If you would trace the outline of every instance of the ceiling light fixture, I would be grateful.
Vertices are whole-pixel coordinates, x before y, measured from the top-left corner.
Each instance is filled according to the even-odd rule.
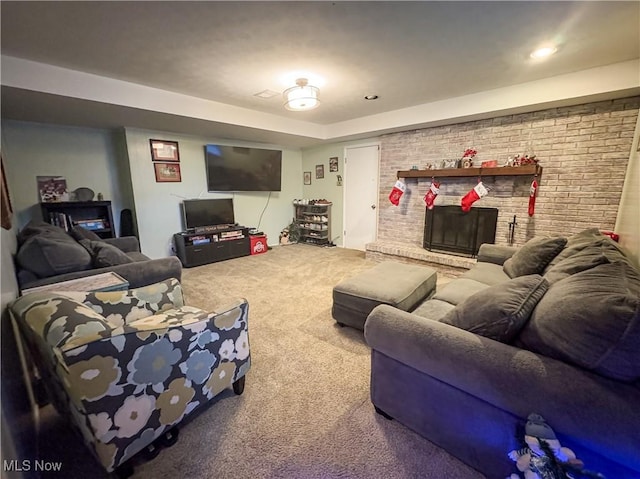
[[[308,84],[308,80],[305,78],[298,78],[296,81],[296,86],[289,88],[283,92],[283,94],[285,101],[284,105],[287,110],[298,111],[310,110],[317,107],[320,103],[318,97],[319,89],[316,87]]]
[[[557,47],[553,46],[546,46],[533,51],[529,56],[533,59],[542,59],[548,57],[557,52]]]
[[[370,95],[365,95],[364,98],[366,100],[376,100],[380,97],[378,95],[372,94]]]

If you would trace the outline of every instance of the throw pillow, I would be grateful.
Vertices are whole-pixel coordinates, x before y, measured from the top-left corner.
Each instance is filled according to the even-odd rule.
[[[134,262],[128,255],[113,245],[100,241],[91,241],[93,252],[93,263],[96,268],[114,266],[122,264],[126,264]]]
[[[19,266],[33,273],[40,278],[45,278],[61,274],[89,269],[91,268],[91,255],[80,245],[65,233],[63,237],[51,237],[45,234],[30,237],[19,249],[16,256],[16,261]]]
[[[527,242],[520,248],[516,251],[512,257],[505,261],[503,268],[504,272],[511,278],[527,275],[542,273],[545,268],[563,249],[567,241],[565,237],[535,237]]]
[[[556,263],[551,267],[546,269],[544,276],[551,285],[558,281],[572,275],[592,268],[600,264],[608,263],[609,261],[606,255],[601,241],[586,247],[582,250],[575,253],[567,257]]]
[[[490,287],[467,298],[442,317],[439,321],[501,342],[508,343],[514,339],[527,322],[532,312],[549,287],[546,280],[538,274],[519,277]]]
[[[565,259],[581,251],[591,245],[605,238],[596,228],[590,228],[568,237],[565,247],[546,267],[545,273],[556,264]]]
[[[519,336],[517,342],[523,348],[585,368],[606,377],[629,382],[640,379],[640,284],[640,273],[627,261],[617,261],[598,265],[590,269],[576,273],[555,283],[541,300],[528,323]]]
[[[18,247],[21,247],[29,238],[43,234],[48,237],[64,238],[68,238],[68,234],[61,228],[45,222],[37,220],[31,220],[25,227],[21,229],[17,236]]]
[[[80,226],[74,226],[69,233],[75,240],[79,241],[83,239],[87,239],[91,241],[99,241],[102,239],[95,233]]]

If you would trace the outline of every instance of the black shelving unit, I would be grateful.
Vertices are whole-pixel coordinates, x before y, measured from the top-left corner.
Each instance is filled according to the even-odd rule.
[[[295,219],[300,231],[300,237],[299,242],[321,246],[327,246],[331,244],[331,203],[315,203],[313,204],[294,204],[295,212]]]
[[[40,203],[43,220],[60,227],[68,231],[78,224],[92,231],[102,238],[111,238],[116,237],[113,220],[111,201],[71,201],[67,202],[54,202]]]

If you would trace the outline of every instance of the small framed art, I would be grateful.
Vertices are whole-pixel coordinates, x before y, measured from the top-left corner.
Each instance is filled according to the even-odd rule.
[[[332,172],[337,172],[338,170],[338,157],[330,157],[329,160],[329,171]]]
[[[311,181],[312,173],[309,171],[305,171],[303,174],[304,185],[311,185]]]
[[[316,175],[316,179],[323,179],[324,177],[324,165],[316,165],[315,169]]]
[[[181,182],[181,173],[179,164],[171,163],[162,163],[158,162],[154,164],[156,182]]]
[[[37,176],[37,185],[40,198],[40,202],[54,202],[69,201],[70,197],[68,192],[66,178],[59,176]]]
[[[180,162],[179,153],[178,142],[152,139],[150,139],[150,145],[152,161],[175,162]]]

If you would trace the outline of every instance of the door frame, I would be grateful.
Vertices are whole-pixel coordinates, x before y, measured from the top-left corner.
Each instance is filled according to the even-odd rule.
[[[342,239],[342,247],[346,249],[346,237],[345,232],[347,228],[346,222],[347,218],[346,212],[347,206],[346,194],[349,174],[348,171],[348,159],[347,151],[350,149],[369,147],[377,147],[377,152],[378,152],[375,172],[376,194],[375,203],[376,209],[374,229],[374,242],[377,238],[377,231],[379,220],[379,207],[380,185],[380,167],[381,145],[381,141],[372,141],[374,142],[359,143],[345,146],[343,152],[343,159],[346,159],[347,161],[343,161],[344,168],[343,187],[343,196],[342,200],[343,206]]]

